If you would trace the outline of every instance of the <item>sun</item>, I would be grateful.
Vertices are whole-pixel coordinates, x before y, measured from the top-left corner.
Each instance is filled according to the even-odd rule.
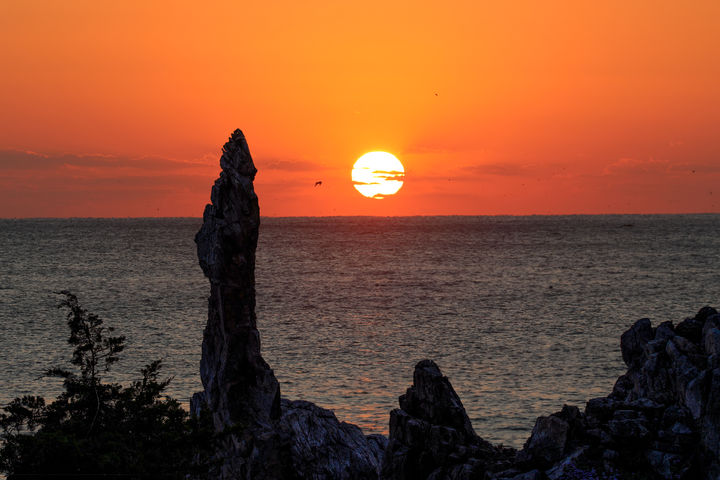
[[[381,199],[397,193],[403,185],[405,175],[402,163],[393,155],[389,153],[380,151],[374,151],[365,154],[358,159],[353,166],[352,175],[353,186],[365,197],[376,199]]]

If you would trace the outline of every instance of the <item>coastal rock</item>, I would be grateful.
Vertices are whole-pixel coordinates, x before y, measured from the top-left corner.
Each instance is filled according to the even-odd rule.
[[[212,188],[211,201],[205,208],[202,227],[195,237],[199,262],[205,275],[210,280],[210,295],[208,303],[208,321],[204,331],[200,372],[204,390],[204,399],[211,411],[217,428],[221,429],[239,424],[258,423],[265,426],[280,416],[280,387],[272,371],[260,354],[260,337],[256,325],[255,302],[255,255],[260,221],[258,201],[253,185],[256,171],[244,135],[237,129],[224,146],[221,160],[222,172]]]
[[[701,428],[701,443],[715,458],[716,464],[720,464],[719,457],[720,459],[720,367],[710,372],[706,388],[706,401],[703,406],[703,414],[699,421]],[[720,470],[720,465],[718,465],[718,470]]]
[[[710,368],[715,368],[720,367],[720,315],[714,314],[707,317],[702,332],[702,345],[707,356],[708,366]]]
[[[368,479],[377,479],[377,469],[387,444],[387,439],[380,435],[364,436],[360,428],[354,425],[338,421],[333,412],[319,407],[307,401],[290,401],[282,399],[283,416],[279,424],[279,431],[290,451],[289,459],[297,478],[337,480]]]
[[[603,471],[621,478],[630,475],[669,480],[720,479],[720,370],[715,359],[720,351],[720,317],[714,309],[707,306],[675,327],[668,321],[653,329],[649,319],[638,320],[621,337],[621,353],[629,370],[618,378],[610,396],[588,400],[584,413],[580,413],[565,407],[561,412],[538,418],[532,433],[512,467],[513,471],[526,472],[541,470],[545,478],[565,478],[566,473],[577,476],[578,472]]]
[[[577,407],[565,405],[561,411],[546,417],[538,417],[530,437],[526,442],[523,448],[518,454],[516,459],[520,464],[545,469],[550,467],[556,462],[562,459],[583,445],[582,437],[588,435],[584,432],[587,430],[585,415],[581,413]]]
[[[622,334],[621,339],[621,349],[623,361],[630,367],[638,365],[643,359],[644,346],[654,337],[650,320],[645,318],[636,322],[629,330]]]
[[[569,424],[557,416],[549,416],[547,417],[539,417],[536,422],[531,435],[519,457],[520,461],[531,461],[546,467],[552,464],[563,457],[569,429]]]
[[[195,238],[200,266],[210,282],[210,292],[207,324],[204,330],[200,370],[204,391],[193,395],[190,410],[196,413],[207,407],[212,414],[216,430],[223,433],[224,442],[217,453],[218,471],[213,473],[217,478],[258,480],[301,479],[326,480],[375,479],[387,441],[380,435],[365,436],[357,426],[338,421],[333,413],[308,402],[281,400],[279,385],[272,370],[262,357],[255,311],[255,256],[260,222],[258,200],[252,185],[256,172],[244,135],[237,129],[225,145],[220,162],[222,171],[211,190],[211,203],[205,207],[202,226]]]
[[[545,478],[548,480],[561,480],[576,477],[576,463],[582,458],[585,453],[586,447],[577,450],[566,456],[551,468],[545,472]]]
[[[416,365],[413,376],[413,385],[399,399],[400,408],[411,416],[425,420],[434,425],[439,425],[448,427],[459,433],[462,440],[474,439],[477,437],[461,401],[451,385],[447,377],[443,376],[436,364],[430,360],[423,360]]]
[[[390,436],[382,463],[380,479],[412,480],[421,479],[443,480],[482,479],[487,474],[506,469],[512,461],[516,451],[506,448],[494,447],[475,434],[461,401],[448,380],[433,361],[423,360],[416,365],[413,377],[413,385],[399,398],[400,408],[392,411],[390,417]]]

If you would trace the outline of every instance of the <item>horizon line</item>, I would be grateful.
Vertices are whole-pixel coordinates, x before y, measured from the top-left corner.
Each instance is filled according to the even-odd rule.
[[[682,212],[666,213],[661,212],[657,213],[577,213],[531,214],[440,214],[434,215],[430,214],[408,215],[295,215],[291,216],[273,215],[260,215],[260,218],[283,219],[316,218],[425,218],[448,217],[544,217],[581,216],[670,216],[693,215],[720,215],[720,212]],[[98,220],[139,219],[147,220],[158,219],[193,219],[202,220],[202,215],[198,216],[110,216],[106,217],[94,216],[58,216],[0,217],[0,220]]]

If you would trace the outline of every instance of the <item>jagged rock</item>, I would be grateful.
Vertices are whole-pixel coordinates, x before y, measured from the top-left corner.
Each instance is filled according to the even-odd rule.
[[[261,356],[255,309],[255,257],[260,219],[258,201],[253,185],[256,170],[243,134],[237,129],[225,145],[220,162],[222,172],[212,188],[211,203],[205,207],[202,227],[195,237],[199,262],[210,283],[208,322],[204,331],[200,370],[204,391],[193,395],[190,409],[197,414],[205,406],[212,412],[216,430],[225,432],[225,440],[216,455],[220,465],[216,476],[225,479],[271,480],[304,478],[316,480],[375,479],[386,444],[384,437],[375,435],[366,437],[357,426],[338,421],[333,413],[307,402],[281,400],[279,386],[272,370]]]
[[[617,407],[617,401],[609,397],[601,397],[599,398],[595,398],[590,400],[586,403],[585,414],[589,419],[596,420],[596,425],[600,423],[605,423],[612,418],[614,411]]]
[[[582,447],[563,457],[561,461],[557,463],[550,469],[545,472],[545,477],[549,480],[561,480],[571,478],[576,471],[576,463],[585,453],[588,447]]]
[[[711,307],[706,307],[674,328],[671,322],[664,322],[655,330],[647,319],[640,320],[621,336],[621,350],[629,371],[618,378],[609,397],[592,399],[588,401],[583,415],[568,410],[538,419],[532,434],[519,454],[514,468],[542,468],[547,478],[563,478],[563,465],[572,465],[571,456],[577,452],[584,464],[599,468],[644,475],[648,478],[677,479],[719,479],[720,475],[720,371],[717,364],[720,351],[720,316]]]
[[[650,436],[647,419],[638,415],[636,411],[616,410],[613,419],[608,422],[608,429],[610,433],[618,443],[637,447],[639,442],[645,442]]]
[[[694,317],[687,318],[676,326],[675,331],[676,335],[679,335],[685,337],[694,342],[699,342],[702,332],[703,322]]]
[[[712,369],[720,367],[720,315],[716,314],[707,316],[704,324],[702,334],[702,345],[704,350],[707,355],[708,368]]]
[[[562,458],[565,449],[569,428],[569,424],[555,415],[546,417],[539,417],[536,422],[531,435],[529,439],[526,443],[518,458],[521,461],[531,461],[545,467]]]
[[[647,460],[654,472],[664,479],[673,480],[678,480],[686,478],[693,478],[688,476],[692,465],[688,463],[687,458],[677,454],[654,450],[649,450],[646,455]]]
[[[566,456],[569,452],[574,451],[577,447],[581,448],[587,429],[585,417],[577,407],[565,405],[561,411],[546,417],[539,417],[536,422],[531,435],[517,456],[518,462],[543,469],[547,468]]]
[[[400,408],[411,416],[423,419],[434,425],[440,425],[449,427],[459,433],[463,440],[476,438],[475,432],[460,400],[447,378],[443,376],[436,364],[430,360],[423,360],[416,365],[413,376],[413,385],[399,399]]]
[[[413,377],[413,385],[399,399],[401,408],[393,410],[390,417],[390,434],[381,469],[380,478],[402,480],[444,480],[482,479],[487,472],[499,470],[510,463],[515,450],[492,446],[476,435],[459,398],[447,378],[443,376],[436,364],[429,360],[423,360],[416,365]]]
[[[252,185],[256,171],[244,136],[240,130],[236,130],[225,145],[220,162],[222,171],[212,188],[211,201],[205,208],[202,227],[195,237],[199,262],[205,275],[210,280],[210,289],[208,321],[204,331],[200,370],[204,391],[204,399],[211,411],[218,429],[254,422],[267,426],[280,415],[280,389],[273,372],[261,356],[259,333],[256,326],[255,303],[255,256],[260,222],[258,200]]]
[[[703,414],[699,422],[701,426],[701,443],[715,458],[715,462],[719,464],[720,452],[720,368],[716,368],[710,372],[707,386],[706,397],[707,400],[703,406]],[[720,466],[717,467],[720,471]]]
[[[297,478],[337,480],[368,479],[377,479],[377,469],[387,444],[387,439],[380,435],[364,436],[359,427],[343,422],[339,422],[332,411],[324,409],[305,401],[290,401],[282,399],[282,417],[279,427],[280,434],[285,438],[290,448],[290,458],[292,469],[296,472]]]
[[[714,308],[707,306],[701,309],[694,317],[687,318],[677,326],[675,330],[677,334],[687,338],[694,343],[700,343],[704,325],[707,319],[708,318],[718,313]]]
[[[544,474],[539,470],[535,469],[527,472],[521,473],[517,473],[517,471],[507,472],[502,472],[496,477],[492,477],[496,480],[544,480],[545,478]]]
[[[623,399],[628,398],[634,386],[634,382],[632,376],[627,374],[619,376],[615,383],[612,392],[609,397],[613,399]]]
[[[652,340],[654,335],[652,329],[650,319],[644,318],[636,322],[629,330],[622,334],[621,339],[621,350],[623,360],[629,368],[636,365],[643,360],[643,348],[648,341]]]
[[[675,336],[675,330],[672,321],[665,321],[660,324],[657,328],[655,334],[654,341],[662,344],[662,343]]]

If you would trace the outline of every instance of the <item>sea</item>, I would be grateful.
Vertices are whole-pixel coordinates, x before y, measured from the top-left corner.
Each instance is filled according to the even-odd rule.
[[[434,359],[459,394],[477,433],[488,441],[521,448],[538,416],[552,414],[566,404],[584,407],[586,400],[609,394],[617,377],[626,370],[621,357],[619,336],[637,320],[648,316],[655,326],[666,319],[677,323],[706,305],[720,305],[720,214],[680,215],[358,217],[262,218],[256,268],[257,313],[263,355],[279,379],[283,397],[308,400],[334,411],[339,419],[359,425],[367,433],[388,433],[389,413],[412,382],[413,366],[422,359]],[[199,368],[209,286],[198,264],[193,238],[202,223],[198,218],[160,219],[36,219],[0,220],[0,405],[26,393],[53,398],[63,388],[57,379],[42,376],[50,366],[69,366],[68,328],[58,292],[66,289],[77,295],[82,305],[126,337],[126,350],[106,379],[126,384],[138,378],[141,366],[162,358],[164,375],[173,379],[166,392],[186,405],[193,393],[202,390]]]

